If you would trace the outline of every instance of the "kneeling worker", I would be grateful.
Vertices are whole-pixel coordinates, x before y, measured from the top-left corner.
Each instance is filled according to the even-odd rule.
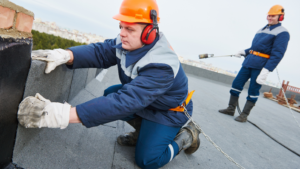
[[[259,91],[261,87],[265,82],[269,73],[273,71],[277,66],[283,57],[286,51],[290,37],[289,32],[281,25],[280,21],[283,21],[284,17],[284,8],[279,5],[275,5],[269,10],[267,18],[268,24],[257,32],[253,40],[251,48],[238,52],[235,56],[246,56],[241,69],[238,74],[234,80],[232,84],[232,88],[230,91],[231,95],[228,108],[226,109],[219,110],[219,112],[225,114],[233,116],[235,114],[235,110],[238,103],[239,94],[241,93],[245,84],[249,78],[251,79],[249,88],[248,92],[247,101],[241,115],[234,119],[239,122],[246,122],[251,110],[254,106],[259,96]]]
[[[23,100],[19,107],[18,118],[20,123],[26,127],[31,128],[49,127],[56,128],[66,128],[69,123],[81,123],[88,128],[117,120],[123,120],[135,128],[135,132],[119,136],[117,141],[120,145],[131,146],[136,146],[135,159],[138,166],[142,168],[160,168],[169,162],[182,150],[189,154],[193,153],[199,148],[200,142],[199,136],[200,131],[196,129],[195,123],[189,122],[186,127],[181,127],[189,121],[183,110],[185,109],[189,115],[192,115],[193,105],[191,98],[192,92],[188,94],[188,79],[180,64],[178,57],[172,49],[164,34],[158,31],[158,23],[160,19],[158,7],[155,0],[123,0],[119,13],[112,18],[120,21],[120,34],[114,39],[105,40],[103,43],[97,43],[76,47],[72,47],[67,50],[58,49],[45,51],[33,51],[32,58],[47,61],[46,73],[50,72],[57,66],[66,63],[70,69],[85,68],[108,68],[112,66],[117,65],[120,80],[122,84],[113,86],[106,89],[103,96],[89,101],[72,108],[68,104],[56,103],[51,102],[38,94],[34,97],[28,97]]]

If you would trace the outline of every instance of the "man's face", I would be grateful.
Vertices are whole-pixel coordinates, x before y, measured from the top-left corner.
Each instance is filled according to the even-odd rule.
[[[269,26],[270,25],[274,25],[279,23],[278,18],[279,20],[279,15],[268,15],[267,18]]]
[[[134,23],[130,23],[120,21],[120,35],[122,44],[122,48],[128,50],[128,51],[132,51],[140,48],[144,45],[143,44],[141,40],[141,34],[145,25]]]

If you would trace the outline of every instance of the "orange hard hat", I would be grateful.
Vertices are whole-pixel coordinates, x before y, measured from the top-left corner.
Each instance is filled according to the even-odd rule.
[[[283,15],[284,13],[284,8],[280,5],[275,5],[272,7],[271,8],[268,13],[268,15]]]
[[[157,19],[158,23],[160,19],[159,16],[159,11],[158,6],[156,2],[156,0],[124,0],[121,5],[119,12],[120,13],[112,17],[117,20],[132,23],[153,23],[153,22],[150,16],[150,11],[152,10],[156,10],[157,14]]]

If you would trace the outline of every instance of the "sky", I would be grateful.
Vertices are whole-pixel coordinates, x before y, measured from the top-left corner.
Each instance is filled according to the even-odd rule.
[[[157,0],[159,8],[160,24],[159,23],[160,31],[164,33],[174,50],[181,56],[187,59],[199,61],[198,55],[206,53],[216,55],[230,55],[250,47],[256,32],[267,24],[266,16],[269,10],[273,5],[280,4],[285,8],[285,19],[282,24],[289,32],[291,37],[289,43],[288,48],[283,59],[277,67],[280,79],[290,81],[290,85],[300,87],[300,55],[299,51],[300,45],[300,24],[299,20],[300,14],[300,0],[233,0],[200,0]],[[35,13],[35,18],[40,18],[44,21],[54,21],[59,26],[89,33],[94,33],[109,38],[116,38],[119,32],[119,22],[111,18],[118,13],[122,0],[52,0],[9,0],[28,9]],[[226,70],[237,71],[241,68],[244,58],[213,58],[200,60],[207,63],[211,63],[215,66]],[[275,83],[279,82],[276,70],[275,69],[267,78]]]

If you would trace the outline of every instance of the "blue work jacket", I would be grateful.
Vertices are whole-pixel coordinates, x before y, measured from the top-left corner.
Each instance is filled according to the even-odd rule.
[[[109,94],[106,96],[99,97],[82,104],[76,106],[77,114],[84,125],[89,128],[112,121],[119,120],[134,114],[151,121],[159,123],[164,125],[177,127],[182,126],[187,122],[188,118],[181,112],[168,111],[170,108],[174,108],[181,105],[187,97],[188,91],[188,80],[179,60],[163,33],[160,33],[159,37],[150,45],[146,45],[139,49],[132,51],[127,51],[122,48],[122,44],[119,36],[115,39],[106,40],[102,43],[98,43],[68,48],[73,52],[74,58],[74,64],[68,67],[72,69],[81,68],[108,68],[117,64],[118,68],[119,78],[123,86],[118,92]],[[193,104],[191,100],[187,107],[188,113],[192,115]]]
[[[246,56],[246,57],[243,63],[243,66],[249,68],[261,69],[264,68],[268,69],[269,71],[273,71],[277,66],[283,57],[286,51],[290,37],[289,33],[280,23],[275,25],[269,26],[267,25],[258,31],[255,36],[252,42],[252,46],[248,49],[245,50]],[[251,50],[256,51],[262,53],[270,55],[269,59],[254,55],[249,53],[250,51]]]

